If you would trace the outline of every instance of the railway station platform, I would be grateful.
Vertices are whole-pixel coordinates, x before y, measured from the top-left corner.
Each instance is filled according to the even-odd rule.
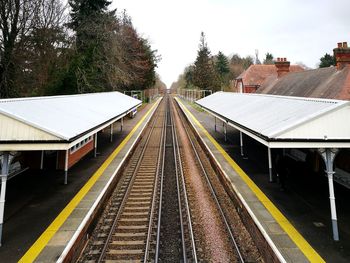
[[[241,157],[239,132],[231,127],[227,128],[227,138],[225,142],[224,126],[217,122],[216,132],[214,126],[214,117],[203,110],[198,106],[183,99],[177,98],[186,115],[220,167],[224,172],[226,177],[251,214],[256,221],[261,231],[279,256],[282,262],[350,262],[350,244],[348,224],[350,217],[349,208],[346,207],[345,202],[349,197],[349,191],[341,186],[336,186],[337,198],[337,205],[340,217],[340,242],[332,241],[332,229],[329,211],[327,180],[325,176],[316,181],[309,176],[305,176],[301,166],[297,173],[290,176],[286,181],[286,189],[282,190],[277,182],[269,183],[269,168],[267,164],[267,148],[252,139],[245,137],[245,157]]]
[[[98,149],[97,157],[88,155],[71,169],[67,186],[62,183],[62,171],[30,171],[11,180],[8,184],[7,201],[5,217],[6,227],[3,234],[3,243],[0,249],[0,259],[6,259],[6,262],[54,262],[59,261],[82,229],[82,223],[89,219],[98,201],[103,195],[113,178],[124,161],[126,156],[138,139],[160,101],[158,100],[153,103],[144,106],[133,119],[125,118],[122,132],[120,125],[115,125],[113,140],[111,144],[109,131],[99,134]]]

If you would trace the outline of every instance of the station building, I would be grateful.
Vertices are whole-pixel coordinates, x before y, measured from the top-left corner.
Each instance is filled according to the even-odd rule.
[[[241,93],[254,93],[266,82],[273,82],[287,74],[295,72],[300,72],[304,71],[304,68],[298,65],[290,65],[290,62],[285,58],[278,58],[274,65],[262,65],[256,64],[249,66],[249,68],[243,72],[235,79],[234,84],[234,90]]]
[[[271,149],[280,149],[284,151],[292,149],[301,149],[310,150],[319,155],[323,159],[329,186],[329,194],[334,240],[339,240],[334,188],[333,183],[335,177],[334,162],[338,153],[342,150],[350,148],[350,126],[349,122],[345,121],[350,115],[350,102],[343,100],[334,100],[258,94],[248,94],[224,92],[218,92],[214,94],[197,101],[196,103],[214,116],[215,131],[218,119],[223,123],[225,136],[228,125],[240,131],[240,140],[241,152],[243,156],[243,141],[242,133],[266,146],[268,154],[269,179],[273,182],[273,177],[272,166],[273,162]]]
[[[27,169],[41,169],[45,168],[56,169],[64,171],[64,184],[68,183],[68,170],[81,159],[92,151],[96,157],[98,133],[104,130],[110,131],[110,141],[113,137],[113,124],[120,121],[122,128],[124,116],[134,112],[143,102],[119,92],[107,92],[89,94],[60,96],[7,99],[0,100],[0,157],[1,179],[0,208],[0,243],[1,239],[4,214],[6,182],[14,176]]]

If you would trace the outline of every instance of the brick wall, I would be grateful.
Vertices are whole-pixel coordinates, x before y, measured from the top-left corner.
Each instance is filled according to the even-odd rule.
[[[72,152],[69,152],[68,157],[68,168],[72,167],[75,164],[82,158],[94,149],[94,140],[91,140],[91,141],[84,145],[82,147],[75,151],[71,153]],[[59,151],[58,154],[58,169],[60,169],[64,170],[65,164],[65,151]]]

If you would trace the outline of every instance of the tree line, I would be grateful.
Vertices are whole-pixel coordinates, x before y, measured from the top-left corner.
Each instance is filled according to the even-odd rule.
[[[198,88],[201,89],[217,91],[222,90],[230,90],[231,81],[235,78],[251,65],[254,64],[254,58],[251,56],[242,57],[237,54],[232,55],[229,59],[223,52],[219,51],[217,55],[212,55],[206,41],[204,32],[202,32],[200,38],[199,48],[197,52],[197,56],[195,61],[184,69],[184,72],[179,76],[177,81],[172,84],[171,89],[183,88],[194,89]]]
[[[249,55],[244,58],[237,54],[234,54],[229,57],[224,55],[220,50],[217,55],[212,55],[206,41],[204,32],[201,32],[199,47],[195,61],[184,69],[183,73],[179,75],[177,81],[173,82],[170,88],[173,90],[180,88],[191,89],[197,89],[217,91],[228,91],[232,90],[233,80],[236,78],[251,65],[258,64],[270,65],[274,64],[274,58],[273,54],[268,52],[266,53],[262,63],[261,62],[258,56],[258,50],[256,50],[255,58]],[[336,64],[334,57],[326,53],[320,60],[318,67],[328,67]],[[297,64],[306,69],[311,69],[301,62],[297,62]]]
[[[162,82],[154,71],[160,58],[152,48],[148,40],[140,36],[133,25],[131,17],[124,11],[108,10],[112,1],[102,0],[69,0],[66,6],[62,0],[0,0],[0,98],[65,94],[70,94],[119,90],[146,89]]]

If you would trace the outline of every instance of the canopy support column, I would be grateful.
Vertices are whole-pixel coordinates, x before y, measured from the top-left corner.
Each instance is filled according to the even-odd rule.
[[[269,148],[268,146],[268,159],[269,175],[269,182],[273,182],[272,166],[271,150],[270,146]]]
[[[94,137],[95,137],[94,140],[94,157],[98,156],[97,155],[97,132]]]
[[[339,237],[337,220],[337,216],[335,198],[334,188],[333,181],[334,170],[333,168],[334,164],[334,160],[339,150],[337,149],[332,149],[326,148],[328,149],[320,149],[318,150],[322,157],[326,165],[326,171],[328,179],[330,205],[331,209],[331,216],[333,233],[333,237],[334,241],[339,241]]]
[[[113,122],[110,126],[110,142],[114,141],[113,140]]]
[[[240,130],[240,142],[241,156],[243,157],[244,156],[243,141],[243,134]]]
[[[64,174],[64,183],[66,186],[68,179],[68,161],[69,149],[65,151],[65,159]]]
[[[223,124],[224,128],[224,134],[225,138],[224,136],[225,143],[227,140],[227,124],[225,123],[223,123],[224,125]]]
[[[3,227],[4,215],[5,201],[6,187],[9,171],[10,160],[9,156],[9,152],[4,152],[3,155],[2,166],[1,173],[0,178],[1,176],[1,184],[0,203],[0,245],[1,247],[2,237]]]
[[[120,131],[123,131],[123,116],[121,119],[121,124]]]
[[[217,131],[216,126],[217,126],[216,121],[216,116],[214,116],[214,127],[215,133]]]
[[[40,170],[43,170],[44,158],[44,150],[42,150],[41,153]]]

